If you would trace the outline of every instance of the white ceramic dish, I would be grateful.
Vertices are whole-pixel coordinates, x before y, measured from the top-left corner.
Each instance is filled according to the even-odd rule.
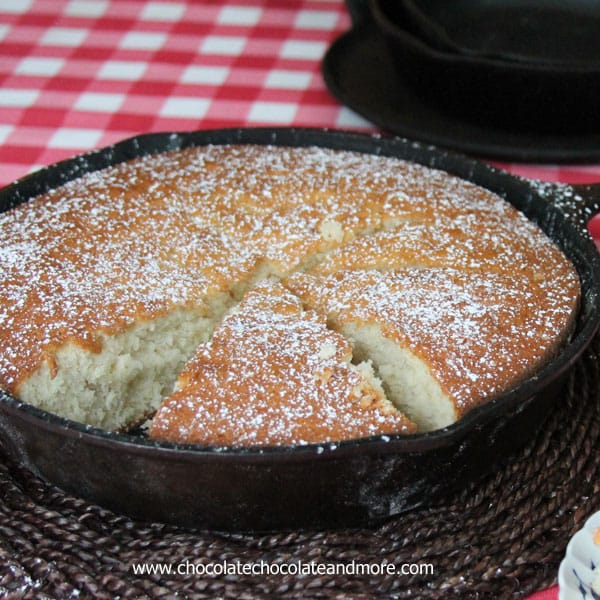
[[[600,595],[590,587],[595,577],[593,571],[594,567],[600,567],[600,545],[594,542],[594,532],[600,528],[600,511],[593,514],[585,523],[584,527],[575,534],[567,545],[565,556],[560,565],[558,577],[559,589],[559,600],[600,600]]]

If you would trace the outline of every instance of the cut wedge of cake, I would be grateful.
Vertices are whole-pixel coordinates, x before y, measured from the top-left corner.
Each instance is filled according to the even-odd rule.
[[[353,366],[352,346],[344,337],[328,329],[324,318],[310,310],[304,310],[299,299],[279,283],[266,281],[256,285],[218,326],[210,342],[201,345],[178,378],[176,391],[164,401],[151,423],[150,436],[161,440],[208,445],[301,444],[327,442],[384,434],[416,432],[416,427],[388,401],[368,361]]]

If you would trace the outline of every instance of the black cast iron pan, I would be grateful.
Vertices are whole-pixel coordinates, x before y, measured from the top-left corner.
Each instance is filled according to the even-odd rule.
[[[232,530],[267,530],[304,527],[339,527],[375,522],[409,509],[442,501],[446,494],[473,483],[533,437],[561,392],[561,385],[594,335],[600,322],[600,257],[582,222],[600,206],[596,201],[573,202],[573,187],[545,185],[515,177],[468,158],[399,138],[385,138],[323,130],[287,129],[238,129],[143,135],[51,166],[0,190],[0,210],[5,210],[76,177],[137,156],[195,145],[245,143],[303,146],[316,145],[398,157],[441,168],[497,192],[539,224],[575,264],[582,280],[583,298],[573,339],[554,361],[517,388],[476,409],[452,426],[431,433],[352,440],[336,444],[315,444],[301,447],[237,448],[185,446],[152,442],[140,435],[110,433],[47,414],[4,393],[0,393],[0,440],[5,452],[37,474],[69,492],[136,519],[163,521],[182,525]],[[569,208],[571,216],[567,217],[559,206]]]
[[[479,0],[397,0],[397,4],[403,4],[416,30],[432,46],[471,56],[489,57],[507,61],[529,62],[539,65],[558,65],[576,67],[589,67],[600,63],[600,4],[595,0]]]
[[[508,60],[493,53],[459,52],[442,44],[430,44],[431,35],[424,37],[422,24],[415,24],[415,10],[410,10],[407,6],[430,7],[444,5],[448,13],[458,24],[469,19],[454,9],[455,4],[442,1],[410,4],[396,0],[346,0],[352,13],[362,19],[362,23],[376,28],[380,37],[385,40],[399,77],[406,81],[424,101],[451,115],[476,123],[491,125],[509,131],[549,133],[583,133],[600,131],[600,113],[597,100],[600,93],[600,60],[589,52],[587,61],[529,60]],[[498,13],[501,2],[479,3],[475,0],[461,0],[460,4],[469,4],[475,14],[474,5],[480,6],[477,12],[480,29],[485,22],[488,31],[502,26],[489,6],[493,5]],[[546,36],[555,46],[556,35],[548,30]],[[509,3],[517,12],[516,3]],[[598,7],[595,18],[600,19]],[[355,19],[355,27],[362,26]]]
[[[469,113],[469,103],[464,106],[461,114],[451,113],[444,103],[445,97],[442,92],[437,99],[424,97],[399,71],[397,57],[386,42],[379,27],[373,23],[367,8],[355,0],[348,6],[356,10],[355,25],[336,39],[325,54],[322,65],[324,79],[330,92],[343,103],[388,133],[422,141],[474,156],[497,160],[550,163],[597,162],[600,158],[600,132],[589,129],[582,131],[545,132],[512,129],[481,119],[476,122]]]

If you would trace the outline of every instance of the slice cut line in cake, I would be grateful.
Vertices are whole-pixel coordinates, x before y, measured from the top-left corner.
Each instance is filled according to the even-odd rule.
[[[330,442],[377,435],[415,432],[417,428],[388,401],[368,362],[352,365],[352,346],[344,337],[328,329],[324,318],[313,311],[304,310],[299,299],[284,288],[279,282],[258,283],[217,327],[210,342],[202,344],[179,376],[176,391],[163,402],[151,423],[150,436],[161,440],[217,446],[299,444]]]

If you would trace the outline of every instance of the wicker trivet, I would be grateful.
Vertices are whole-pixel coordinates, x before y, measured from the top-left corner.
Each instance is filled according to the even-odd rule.
[[[558,566],[569,539],[591,513],[600,508],[598,447],[600,440],[600,337],[574,369],[564,398],[540,434],[502,469],[439,507],[412,511],[376,528],[260,535],[227,534],[185,530],[167,525],[137,523],[67,495],[17,465],[0,464],[0,596],[8,598],[222,598],[337,598],[518,598],[555,582]],[[433,565],[433,572],[419,575],[330,573],[327,569],[353,564]],[[188,565],[188,574],[134,574],[134,565]],[[197,573],[198,566],[226,570],[237,563],[263,570],[254,574],[233,573],[217,576]],[[309,565],[314,571],[289,576],[276,572],[279,565]],[[316,572],[320,563],[325,573]]]

